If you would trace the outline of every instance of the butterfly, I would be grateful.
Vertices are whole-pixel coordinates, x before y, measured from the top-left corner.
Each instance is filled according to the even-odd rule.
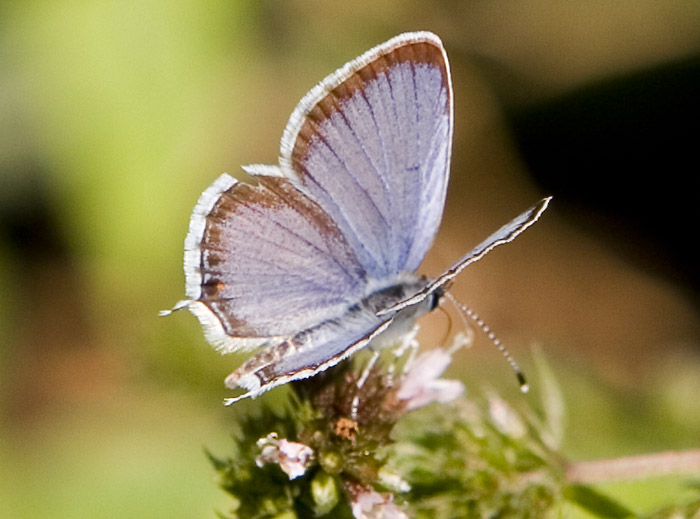
[[[228,405],[242,398],[255,397],[276,386],[318,374],[367,347],[380,348],[410,330],[418,317],[434,309],[460,271],[499,245],[510,241],[538,219],[550,201],[548,197],[491,235],[435,280],[415,274],[436,236],[442,216],[448,182],[453,132],[453,95],[447,55],[439,38],[430,32],[404,33],[376,46],[325,78],[304,96],[292,114],[282,136],[279,164],[244,166],[254,183],[241,182],[224,173],[203,192],[193,211],[185,244],[184,265],[187,297],[172,309],[188,308],[199,320],[209,341],[224,353],[256,349],[256,353],[225,379],[228,388],[242,388],[246,393],[225,401]]]

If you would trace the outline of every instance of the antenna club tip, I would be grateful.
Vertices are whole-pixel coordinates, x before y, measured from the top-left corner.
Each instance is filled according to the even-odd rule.
[[[525,378],[522,372],[518,371],[516,374],[520,387],[521,392],[524,394],[528,393],[530,389],[530,387]]]

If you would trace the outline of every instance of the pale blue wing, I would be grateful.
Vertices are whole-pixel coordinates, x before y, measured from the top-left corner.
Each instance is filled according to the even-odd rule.
[[[226,378],[226,385],[231,388],[241,387],[247,390],[246,394],[226,400],[229,404],[246,397],[254,397],[276,386],[292,381],[310,377],[335,365],[371,343],[378,349],[401,342],[413,327],[416,319],[434,308],[437,299],[428,294],[415,304],[395,312],[379,315],[377,310],[390,307],[416,293],[428,283],[427,279],[415,275],[403,283],[373,294],[360,303],[349,308],[346,313],[338,318],[325,321],[314,327],[301,331],[289,339],[267,347],[251,358]]]
[[[536,222],[547,208],[552,198],[547,197],[494,232],[464,256],[454,265],[413,295],[394,305],[389,305],[385,309],[378,311],[378,315],[388,315],[421,302],[431,293],[443,287],[448,287],[457,275],[468,266],[484,257],[489,252],[498,246],[512,241],[525,230]]]
[[[186,244],[185,267],[187,282],[187,304],[204,325],[210,341],[228,350],[256,346],[275,338],[282,339],[321,322],[341,315],[361,298],[366,288],[366,275],[337,226],[317,204],[301,193],[286,179],[277,177],[261,178],[258,187],[238,182],[228,175],[222,175],[202,196],[194,211]]]
[[[392,282],[401,271],[416,271],[432,243],[442,215],[448,178],[452,136],[452,94],[447,59],[439,38],[429,33],[410,33],[393,39],[361,56],[327,78],[304,98],[291,117],[283,138],[280,165],[285,174],[298,180],[300,189],[320,204],[340,229],[360,262],[373,279]]]
[[[390,326],[392,319],[388,317],[380,318],[368,311],[357,308],[337,320],[326,321],[318,326],[300,333],[285,342],[269,347],[253,357],[241,366],[226,379],[226,385],[231,388],[241,387],[247,390],[245,394],[225,400],[228,405],[243,398],[254,397],[268,390],[291,381],[308,378],[337,364],[368,345],[371,341]]]

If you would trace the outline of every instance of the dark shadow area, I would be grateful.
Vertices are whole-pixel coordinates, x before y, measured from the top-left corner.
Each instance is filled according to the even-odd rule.
[[[698,141],[700,134],[700,56],[694,57],[583,87],[564,96],[535,105],[510,109],[507,114],[520,153],[529,170],[546,191],[562,202],[556,206],[570,209],[569,219],[609,240],[608,245],[631,261],[655,273],[672,279],[698,301],[700,255],[692,237],[693,225],[697,220],[699,156]]]

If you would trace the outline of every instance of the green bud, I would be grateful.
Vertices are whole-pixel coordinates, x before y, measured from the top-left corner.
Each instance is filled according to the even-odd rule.
[[[339,494],[335,479],[331,475],[321,470],[316,474],[311,482],[311,493],[314,504],[314,509],[317,515],[325,515],[335,507],[339,500]]]
[[[332,474],[337,474],[342,470],[343,466],[343,459],[341,454],[336,451],[330,450],[332,451],[326,451],[321,454],[319,462],[321,466],[327,473]]]
[[[297,514],[293,511],[287,511],[277,515],[272,519],[297,519]]]

